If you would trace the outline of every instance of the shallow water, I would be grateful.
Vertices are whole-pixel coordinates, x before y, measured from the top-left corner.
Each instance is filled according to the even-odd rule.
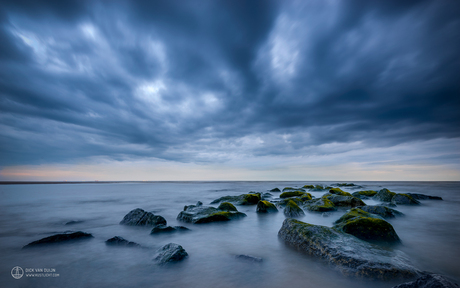
[[[21,185],[0,185],[0,272],[0,287],[129,287],[138,286],[161,287],[389,287],[398,283],[392,282],[368,282],[344,277],[317,259],[297,252],[287,247],[278,239],[277,234],[285,217],[283,213],[259,215],[255,212],[255,206],[237,206],[238,210],[247,214],[245,218],[228,222],[197,225],[178,222],[176,218],[183,207],[201,201],[206,205],[216,198],[228,195],[237,195],[251,191],[264,192],[273,188],[291,186],[300,187],[306,184],[330,184],[335,182],[156,182],[148,183],[41,184]],[[398,193],[410,192],[441,196],[445,201],[422,201],[422,205],[413,207],[405,206],[396,207],[407,216],[389,220],[404,243],[397,248],[408,255],[414,265],[419,269],[443,274],[460,283],[460,266],[457,262],[460,257],[460,199],[459,182],[353,182],[363,186],[362,190],[387,188]],[[151,236],[149,228],[123,226],[118,224],[125,214],[136,207],[164,216],[170,225],[188,226],[192,231]],[[88,232],[94,235],[93,239],[40,248],[20,250],[29,242],[57,233],[70,230]],[[157,249],[170,242],[181,244],[190,255],[185,261],[164,267],[156,266],[152,260]],[[17,280],[10,275],[11,269],[16,266],[27,268],[46,268],[55,269],[55,277],[23,277]],[[314,212],[298,219],[309,223],[329,226],[345,212],[340,210],[325,218]],[[119,236],[147,247],[143,249],[106,246],[104,241],[114,236]],[[265,259],[260,264],[234,258],[236,254],[247,254]],[[315,196],[320,196],[325,192],[310,192]],[[72,225],[64,225],[70,221],[82,221]],[[368,205],[378,203],[371,200],[365,201]],[[357,189],[341,188],[352,193]]]

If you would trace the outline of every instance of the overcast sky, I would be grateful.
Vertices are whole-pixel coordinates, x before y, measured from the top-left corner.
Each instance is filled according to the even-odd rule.
[[[0,2],[0,180],[460,180],[460,1],[410,1],[236,1],[110,1],[17,0]]]

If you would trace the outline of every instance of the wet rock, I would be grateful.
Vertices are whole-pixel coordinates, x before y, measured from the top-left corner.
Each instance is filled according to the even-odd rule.
[[[398,285],[393,287],[394,288],[456,288],[460,287],[457,284],[450,281],[443,276],[438,274],[428,274],[423,276],[412,282],[409,282]]]
[[[238,219],[246,216],[246,214],[236,211],[222,211],[216,208],[208,206],[200,206],[190,205],[186,206],[184,211],[181,211],[177,217],[177,220],[190,223],[199,224],[213,222],[225,221],[229,221],[233,219]]]
[[[343,196],[348,196],[353,197],[351,193],[347,192],[344,191],[339,188],[332,188],[329,190],[329,194],[333,194]]]
[[[270,192],[280,192],[282,191],[278,188],[273,188],[275,189],[271,189]]]
[[[284,187],[282,191],[284,192],[289,191],[299,191],[304,192],[306,191],[302,188]]]
[[[272,198],[273,195],[271,193],[265,192],[266,193],[262,193],[261,196],[261,200],[266,200]]]
[[[340,187],[351,187],[358,186],[353,183],[337,183],[336,185]]]
[[[362,190],[364,191],[359,191],[352,193],[352,196],[362,199],[367,199],[371,198],[377,194],[377,192],[373,190]]]
[[[217,209],[224,211],[238,211],[236,207],[232,204],[228,202],[222,202],[218,207]]]
[[[333,194],[327,194],[322,196],[322,198],[326,198],[332,202],[336,207],[355,207],[362,206],[366,205],[361,199],[356,197],[350,196],[345,196]]]
[[[311,200],[312,198],[311,194],[309,193],[304,192],[300,191],[292,191],[288,192],[284,192],[278,197],[283,198],[307,196],[308,200]]]
[[[113,246],[118,246],[135,247],[140,247],[140,245],[134,242],[129,241],[119,236],[116,236],[105,241],[106,245]]]
[[[184,259],[188,256],[188,254],[182,246],[174,243],[169,243],[161,248],[158,254],[154,259],[157,263],[157,264],[162,265],[169,263],[176,262],[180,261]]]
[[[306,209],[310,211],[321,212],[336,211],[337,209],[333,202],[330,200],[326,198],[319,198],[321,199],[316,199],[309,201],[306,202],[304,206]]]
[[[295,201],[289,200],[284,210],[284,214],[288,217],[298,217],[303,216],[305,215],[304,211],[294,202]]]
[[[418,274],[418,270],[411,266],[403,253],[399,251],[386,249],[380,247],[363,241],[351,235],[339,231],[333,228],[305,223],[288,217],[284,222],[278,234],[283,241],[301,252],[324,260],[332,266],[337,268],[343,275],[369,279],[384,280],[403,278],[413,278]]]
[[[211,204],[216,204],[222,202],[230,202],[239,205],[256,205],[261,199],[261,194],[259,193],[250,193],[248,194],[243,194],[236,196],[227,196],[221,197],[211,202]]]
[[[172,226],[161,225],[157,225],[152,229],[150,234],[156,234],[172,232],[183,231],[189,231],[190,229],[186,228],[188,227],[180,226],[176,226],[172,227]]]
[[[24,246],[23,248],[29,248],[33,247],[60,243],[67,242],[75,240],[81,240],[86,239],[93,238],[92,234],[83,232],[82,231],[79,231],[75,232],[69,232],[67,233],[57,234],[34,241]]]
[[[275,205],[267,201],[262,200],[258,202],[256,210],[257,213],[271,213],[278,212],[278,210]]]
[[[392,205],[393,204],[400,205],[420,205],[420,201],[416,200],[407,194],[395,194],[391,200]]]
[[[308,189],[313,189],[316,187],[313,185],[305,185],[301,188]]]
[[[64,224],[65,225],[73,225],[82,223],[85,221],[79,220],[71,220],[73,221],[69,221]]]
[[[204,204],[200,201],[199,200],[196,204],[196,206],[200,206]]]
[[[249,255],[236,255],[235,258],[248,261],[253,262],[257,262],[259,263],[263,261],[263,259],[261,258]]]
[[[391,208],[385,207],[387,206],[377,205],[368,205],[366,206],[361,206],[356,208],[358,208],[366,212],[367,212],[378,215],[384,218],[393,218],[397,216],[401,216],[405,215],[403,213]]]
[[[395,197],[396,193],[392,192],[385,188],[383,188],[377,192],[373,198],[380,201],[385,202],[390,202],[393,197],[394,195]]]
[[[161,224],[166,225],[166,221],[163,217],[158,215],[154,215],[153,213],[144,211],[143,209],[138,208],[129,212],[123,219],[123,220],[119,223],[123,225],[134,226],[154,226],[159,225]]]
[[[413,199],[418,200],[443,200],[442,197],[436,196],[432,196],[423,194],[415,193],[405,193],[408,195],[412,197]]]
[[[352,235],[367,242],[376,243],[385,243],[390,244],[399,243],[400,239],[392,225],[379,216],[378,215],[366,212],[358,208],[354,208],[350,210],[335,222],[333,227],[339,230]]]
[[[308,188],[313,191],[318,191],[329,190],[333,188],[334,187],[326,186],[327,187],[320,185],[315,185],[314,188]]]

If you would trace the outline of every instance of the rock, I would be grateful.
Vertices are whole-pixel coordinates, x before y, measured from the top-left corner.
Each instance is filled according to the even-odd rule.
[[[450,281],[443,276],[438,274],[428,274],[423,276],[412,282],[409,282],[398,285],[393,287],[394,288],[456,288],[460,287],[457,284]]]
[[[176,262],[180,261],[184,259],[188,256],[188,254],[182,246],[174,243],[169,243],[161,248],[158,255],[153,259],[158,263],[156,264],[163,265],[169,263]]]
[[[308,189],[313,189],[316,187],[313,185],[305,185],[301,188]]]
[[[383,188],[377,192],[373,198],[380,201],[385,202],[390,202],[393,197],[394,195],[395,197],[396,193],[392,192],[385,188]]]
[[[280,192],[282,191],[278,188],[273,188],[275,189],[271,189],[270,192]]]
[[[302,188],[284,187],[282,191],[284,192],[287,191],[300,191],[304,192],[306,191]]]
[[[278,210],[275,205],[267,201],[264,201],[262,200],[258,202],[256,210],[257,213],[269,213],[278,212]]]
[[[432,196],[423,194],[415,193],[405,193],[408,195],[412,197],[413,199],[418,200],[443,200],[442,197],[436,196]]]
[[[196,204],[196,206],[200,206],[204,204],[200,201],[199,200]]]
[[[310,211],[323,212],[334,211],[338,209],[336,207],[332,201],[326,198],[319,198],[321,199],[316,199],[309,201],[308,200],[305,204],[306,209]]]
[[[340,187],[349,187],[358,186],[353,183],[337,183],[336,185]]]
[[[186,228],[188,227],[180,226],[176,226],[172,227],[172,226],[161,225],[157,225],[152,229],[150,234],[156,234],[168,232],[185,231],[189,231],[190,229]]]
[[[23,248],[27,248],[46,245],[51,244],[55,244],[64,242],[68,242],[74,240],[79,240],[93,238],[92,234],[87,233],[79,231],[75,232],[70,232],[59,234],[57,234],[34,241],[24,246]]]
[[[392,205],[393,204],[400,205],[420,205],[420,201],[416,200],[407,194],[395,194],[391,200]]]
[[[284,214],[288,217],[296,217],[303,216],[305,215],[304,211],[294,202],[295,201],[289,200],[284,210]]]
[[[353,208],[335,222],[333,227],[339,230],[352,235],[367,242],[376,243],[385,243],[390,244],[399,243],[400,239],[392,225],[379,216],[371,213],[366,212],[358,208]]]
[[[154,226],[159,225],[161,224],[166,225],[166,221],[163,217],[158,215],[154,215],[153,213],[144,211],[143,209],[138,208],[131,211],[126,215],[120,223],[120,224],[124,225],[135,226]]]
[[[354,207],[367,205],[359,198],[358,198],[351,196],[346,196],[331,194],[327,194],[322,196],[322,198],[326,198],[332,202],[336,207]]]
[[[227,196],[221,197],[211,202],[211,204],[216,204],[222,202],[229,202],[234,203],[238,205],[256,205],[261,199],[261,194],[259,193],[251,193],[247,194],[243,194],[236,196]]]
[[[73,225],[82,223],[85,221],[79,220],[71,220],[73,221],[69,221],[64,224],[66,225]]]
[[[385,249],[375,245],[362,241],[351,235],[339,231],[333,228],[305,223],[292,218],[284,219],[283,224],[278,234],[285,243],[306,254],[317,257],[326,261],[332,266],[336,267],[343,275],[378,280],[386,280],[402,278],[412,278],[416,276],[419,271],[410,265],[406,257],[401,251]]]
[[[284,192],[278,197],[283,198],[296,197],[305,195],[307,194],[306,192],[298,191],[291,191],[289,192]],[[310,197],[311,199],[311,195],[310,193]]]
[[[377,192],[373,190],[366,190],[362,191],[359,191],[352,193],[352,196],[362,199],[368,199],[374,196],[378,193]]]
[[[339,188],[331,188],[329,191],[330,194],[333,194],[343,196],[348,196],[353,197],[352,194],[344,191]]]
[[[369,205],[365,206],[356,207],[358,208],[366,212],[367,212],[378,215],[384,218],[393,218],[397,216],[403,216],[404,214],[394,209],[389,208],[385,206],[378,205],[374,205],[370,206]]]
[[[207,206],[200,206],[190,205],[186,206],[184,211],[181,211],[177,217],[177,220],[190,223],[199,224],[213,222],[224,221],[228,221],[234,219],[238,219],[246,216],[246,214],[236,211],[222,211],[216,208]]]
[[[259,263],[263,261],[263,259],[261,258],[248,255],[235,255],[235,258],[244,260],[253,262],[257,262]]]
[[[232,204],[228,202],[222,202],[217,209],[224,211],[238,211],[236,207]]]
[[[266,200],[272,198],[273,195],[271,193],[265,192],[266,193],[262,193],[261,196],[261,200]]]
[[[129,241],[121,237],[117,236],[116,236],[105,241],[106,245],[113,246],[118,246],[135,247],[140,247],[140,245],[134,242]]]

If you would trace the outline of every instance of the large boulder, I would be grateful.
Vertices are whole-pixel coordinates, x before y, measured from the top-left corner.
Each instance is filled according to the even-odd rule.
[[[383,188],[377,192],[373,198],[380,201],[385,202],[390,202],[393,197],[394,195],[395,197],[396,193],[392,192],[389,190],[385,188]]]
[[[223,211],[213,207],[207,206],[200,206],[190,205],[184,207],[184,211],[181,211],[177,217],[177,220],[190,223],[199,224],[213,222],[225,221],[229,221],[233,219],[238,219],[247,215],[237,211]]]
[[[154,259],[157,263],[157,264],[162,265],[169,263],[176,262],[180,261],[184,259],[188,256],[188,254],[182,246],[174,243],[169,243],[161,248],[158,254]]]
[[[403,253],[399,251],[386,249],[363,241],[351,235],[339,231],[333,228],[305,223],[292,218],[284,219],[283,224],[278,234],[283,241],[301,252],[324,260],[336,268],[344,275],[377,280],[404,279],[412,278],[418,275],[418,270],[411,266]]]
[[[24,246],[23,248],[28,248],[47,245],[73,241],[75,240],[79,240],[93,238],[92,234],[83,232],[82,231],[79,231],[75,232],[69,232],[65,233],[57,234],[34,241]]]
[[[311,198],[311,194],[301,191],[287,191],[289,192],[284,192],[278,197],[283,198],[296,197],[306,195],[310,195],[310,200]]]
[[[362,199],[368,199],[374,196],[378,193],[377,192],[373,190],[362,190],[364,191],[359,191],[352,193],[352,196]]]
[[[166,221],[162,216],[158,215],[154,215],[153,213],[145,211],[142,209],[138,208],[131,211],[126,215],[124,217],[120,224],[124,225],[133,226],[151,226],[162,225],[160,224],[166,225]]]
[[[401,216],[405,215],[403,213],[391,208],[385,206],[379,205],[368,205],[364,206],[356,207],[358,208],[366,212],[367,212],[378,215],[384,218],[393,218],[397,216]]]
[[[392,205],[393,204],[400,205],[420,205],[420,202],[409,195],[407,194],[395,194],[391,200]]]
[[[217,199],[211,202],[211,204],[215,204],[223,202],[228,202],[233,203],[239,205],[256,205],[261,199],[261,194],[259,193],[251,193],[247,194],[243,194],[236,196],[224,196]]]
[[[450,281],[443,276],[438,274],[428,274],[421,277],[414,281],[401,284],[393,287],[394,288],[456,288],[460,287],[457,284]]]
[[[371,213],[366,212],[358,208],[353,208],[335,222],[333,227],[339,230],[345,232],[365,241],[373,243],[386,243],[390,244],[399,243],[400,239],[392,225],[379,216]]]
[[[306,201],[304,205],[305,208],[310,211],[321,212],[326,212],[333,211],[337,210],[337,209],[333,202],[330,200],[326,198],[321,198],[319,199],[315,199],[310,201]]]
[[[295,201],[289,200],[284,210],[284,214],[288,217],[298,217],[303,216],[305,215],[304,211],[294,202]]]
[[[232,204],[229,202],[222,202],[218,207],[217,209],[224,211],[238,211],[236,207]]]
[[[418,200],[443,200],[442,197],[436,196],[427,195],[423,194],[415,193],[405,193],[408,195],[412,197],[413,199]]]
[[[347,196],[332,194],[327,193],[321,197],[326,198],[332,202],[336,207],[355,207],[367,205],[359,198],[351,196]]]
[[[262,200],[258,202],[256,210],[257,213],[269,213],[278,212],[278,210],[275,205],[267,201]]]
[[[115,236],[105,241],[106,245],[111,246],[116,246],[133,247],[140,247],[140,245],[134,242],[129,241],[119,236]]]

